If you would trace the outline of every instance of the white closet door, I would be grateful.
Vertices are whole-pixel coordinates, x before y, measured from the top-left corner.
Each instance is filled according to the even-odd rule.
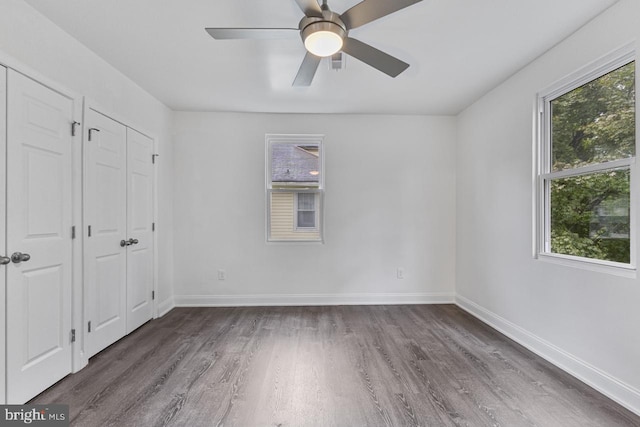
[[[5,231],[6,217],[6,130],[6,68],[0,65],[0,256],[6,256],[6,235]],[[6,391],[5,346],[6,342],[5,333],[5,316],[0,314],[0,404],[6,403]],[[6,266],[0,266],[0,305],[3,311],[6,306]]]
[[[72,147],[71,124],[73,120],[73,101],[16,72],[8,70],[7,171],[7,249],[17,260],[22,252],[22,262],[12,262],[7,269],[7,400],[12,403],[23,403],[71,372],[72,364],[71,337],[72,299],[72,243],[71,239],[72,213]]]
[[[126,238],[126,127],[115,121],[93,110],[88,110],[85,120],[89,135],[85,141],[85,171],[84,208],[85,228],[84,232],[85,318],[92,325],[85,324],[86,340],[85,353],[90,357],[122,337],[126,334],[126,248],[120,245]]]
[[[127,247],[127,333],[131,332],[152,318],[153,310],[152,296],[153,280],[153,234],[152,230],[153,214],[153,172],[152,165],[153,143],[152,139],[131,129],[127,129],[127,236],[134,243]]]

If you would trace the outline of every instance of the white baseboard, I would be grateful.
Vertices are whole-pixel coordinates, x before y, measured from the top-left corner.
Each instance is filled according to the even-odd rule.
[[[174,298],[175,297],[170,297],[159,303],[158,304],[158,318],[163,316],[169,312],[169,311],[175,307]]]
[[[458,295],[455,298],[458,306],[483,322],[575,377],[612,399],[636,414],[640,415],[640,390],[633,387],[580,359],[549,342],[537,336],[466,298]]]
[[[178,295],[174,296],[175,307],[217,307],[240,306],[310,306],[333,305],[383,305],[406,304],[439,304],[454,303],[454,294],[446,293],[389,293],[371,294],[269,294],[247,295]]]

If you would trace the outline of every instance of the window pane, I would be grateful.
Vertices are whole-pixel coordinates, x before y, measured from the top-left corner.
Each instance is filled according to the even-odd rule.
[[[296,211],[296,195],[305,194],[309,193],[283,192],[269,192],[269,208],[268,239],[271,241],[321,241],[320,227],[318,223],[318,216],[315,210],[307,211]],[[319,197],[315,199],[316,207],[319,207],[320,201]],[[301,213],[309,214],[311,218],[299,214]]]
[[[551,101],[552,115],[552,171],[560,170],[635,156],[635,63],[632,62]]]
[[[319,145],[315,144],[309,144],[301,145],[285,143],[274,143],[271,147],[271,177],[272,183],[282,185],[298,185],[302,184],[313,185],[317,185],[320,181]]]
[[[311,211],[315,210],[315,194],[311,193],[298,193],[298,210],[311,210]]]
[[[322,211],[321,206],[324,183],[323,164],[323,135],[306,135],[266,134],[266,162],[267,220],[267,241],[297,241],[322,242]]]
[[[315,211],[300,211],[296,214],[298,215],[297,220],[297,224],[298,228],[315,228]]]
[[[551,184],[551,252],[556,253],[626,263],[630,263],[630,174],[629,169],[615,170],[553,180]]]

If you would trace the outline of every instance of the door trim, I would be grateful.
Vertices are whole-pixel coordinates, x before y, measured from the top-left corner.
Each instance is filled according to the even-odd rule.
[[[7,122],[8,86],[7,69],[3,66],[0,70],[0,85],[2,85],[0,91],[3,95],[0,99],[4,101],[0,105],[0,199],[4,205],[5,209],[0,211],[0,255],[7,256],[6,237],[6,175],[7,160],[6,155],[7,143]],[[0,316],[0,404],[5,404],[7,387],[6,378],[6,355],[5,351],[6,339],[6,286],[7,270],[6,266],[1,266],[0,271],[1,276],[0,281],[1,286],[0,293],[0,306],[4,310]]]

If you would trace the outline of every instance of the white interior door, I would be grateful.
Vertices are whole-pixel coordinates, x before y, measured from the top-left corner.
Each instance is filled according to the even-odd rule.
[[[119,123],[89,108],[85,120],[86,128],[88,133],[84,148],[85,152],[84,215],[86,228],[84,232],[85,316],[87,320],[85,353],[90,357],[122,337],[126,334],[126,247],[120,245],[126,238],[126,127]]]
[[[71,329],[72,307],[72,243],[71,239],[72,215],[72,147],[71,124],[73,120],[73,101],[10,69],[8,73],[7,168],[7,248],[16,262],[7,265],[7,402],[22,404],[72,371]]]
[[[3,264],[9,260],[6,257],[6,236],[5,232],[6,216],[6,109],[7,100],[6,97],[6,68],[0,65],[0,256],[5,257],[0,260]],[[5,315],[0,315],[0,404],[6,403],[6,372],[5,349],[6,339],[5,334]],[[3,311],[6,306],[6,266],[0,266],[0,305]]]
[[[153,214],[153,173],[152,166],[153,140],[145,135],[128,128],[127,137],[127,237],[131,243],[127,248],[127,333],[131,332],[152,318],[153,310],[152,294],[153,282],[153,234],[152,230]]]

